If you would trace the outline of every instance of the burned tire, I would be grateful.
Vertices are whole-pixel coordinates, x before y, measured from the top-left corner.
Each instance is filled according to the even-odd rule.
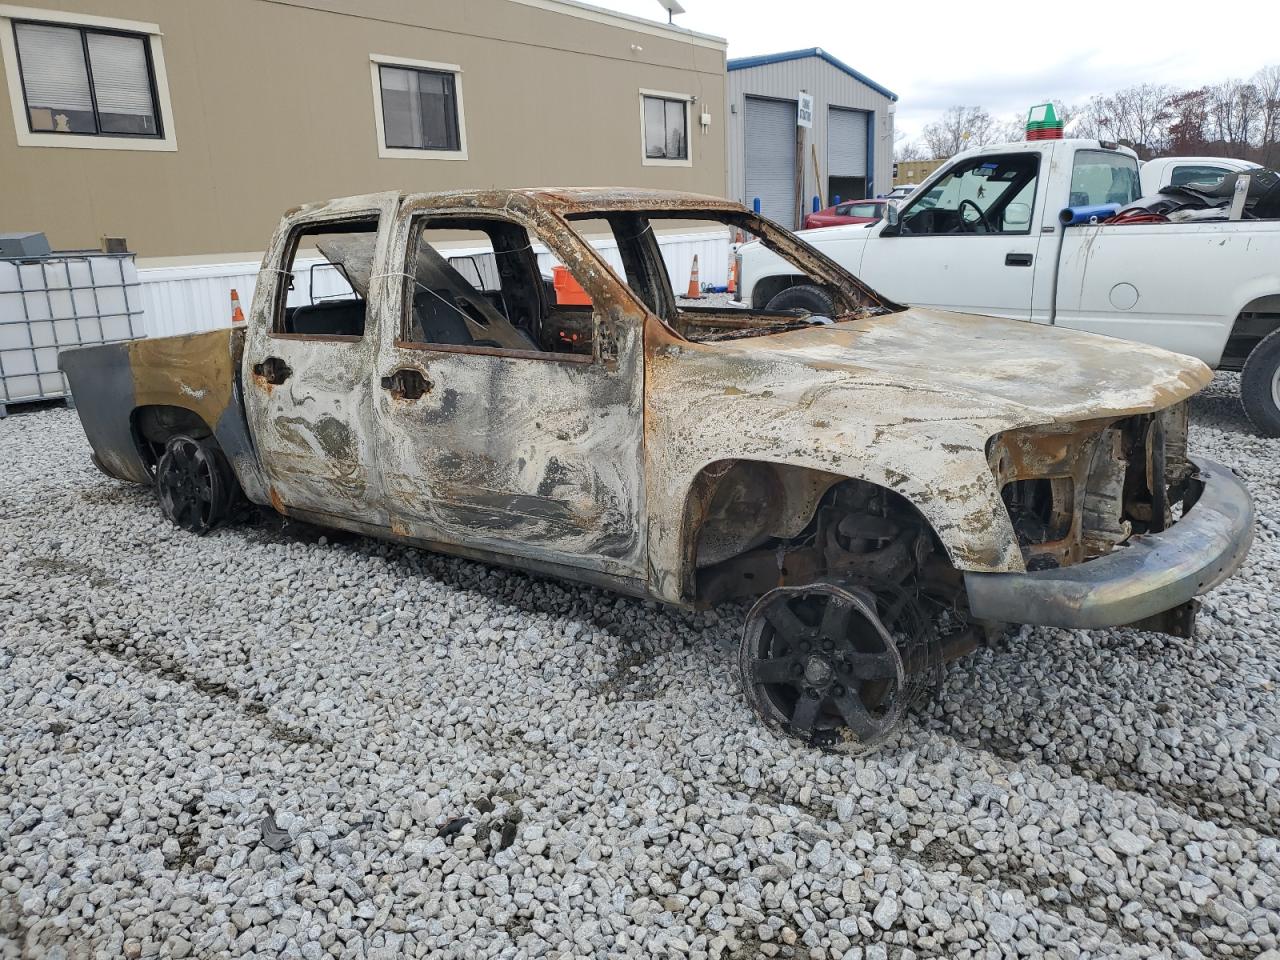
[[[1266,336],[1250,353],[1244,365],[1240,383],[1241,400],[1247,415],[1259,432],[1268,437],[1280,437],[1280,329]]]
[[[765,308],[772,311],[790,311],[801,310],[813,315],[830,317],[834,315],[835,309],[834,298],[823,288],[814,284],[800,284],[783,290],[772,298]]]
[[[211,437],[199,438],[181,434],[169,438],[157,465],[155,480],[157,496],[162,513],[174,524],[189,532],[203,536],[228,519],[239,494],[238,483],[224,455]]]

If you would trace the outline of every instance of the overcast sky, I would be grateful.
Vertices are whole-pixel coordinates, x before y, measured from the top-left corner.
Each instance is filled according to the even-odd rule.
[[[1092,95],[1145,81],[1193,87],[1232,77],[1246,77],[1268,63],[1280,62],[1280,47],[1275,43],[1280,11],[1274,0],[1264,0],[1250,13],[1246,4],[1194,8],[1147,0],[1075,0],[1070,4],[999,5],[921,0],[913,4],[873,3],[839,0],[679,0],[688,12],[675,18],[680,25],[727,38],[729,58],[819,46],[899,95],[896,127],[914,140],[924,125],[951,105],[983,105],[1002,121],[1025,113],[1030,105],[1052,98],[1081,103]],[[658,0],[592,0],[596,5],[657,20],[667,19]]]

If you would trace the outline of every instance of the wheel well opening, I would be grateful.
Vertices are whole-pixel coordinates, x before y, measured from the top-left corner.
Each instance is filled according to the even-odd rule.
[[[791,287],[812,282],[803,275],[795,274],[785,274],[762,278],[752,288],[752,308],[759,310],[765,309],[770,301],[782,291]]]
[[[1257,298],[1244,306],[1236,318],[1219,364],[1220,369],[1235,371],[1241,370],[1245,361],[1256,346],[1266,337],[1280,328],[1280,293]]]
[[[149,405],[134,409],[131,417],[133,438],[140,455],[150,474],[154,477],[157,465],[166,443],[172,436],[183,434],[197,438],[212,437],[213,431],[198,414],[188,409],[170,405]]]
[[[912,581],[932,583],[944,594],[962,589],[962,577],[951,564],[942,543],[918,508],[902,495],[873,483],[807,468],[758,461],[730,460],[707,465],[695,480],[685,512],[685,561],[682,579],[684,599],[699,606],[754,599],[777,587],[806,583],[828,576],[874,577],[896,583]]]

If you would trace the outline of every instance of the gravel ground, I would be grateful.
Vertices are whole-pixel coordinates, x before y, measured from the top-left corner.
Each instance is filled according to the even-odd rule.
[[[1208,597],[1196,642],[1121,629],[1091,633],[1026,628],[1006,646],[951,665],[943,693],[880,751],[858,759],[802,749],[762,731],[742,702],[732,670],[737,618],[682,614],[588,589],[272,522],[195,539],[161,522],[148,491],[107,480],[92,468],[75,414],[53,409],[0,422],[0,957],[689,957],[878,960],[919,957],[1269,957],[1280,935],[1280,747],[1277,687],[1280,442],[1260,440],[1245,422],[1227,375],[1194,402],[1194,448],[1237,467],[1258,499],[1259,535],[1246,570]]]

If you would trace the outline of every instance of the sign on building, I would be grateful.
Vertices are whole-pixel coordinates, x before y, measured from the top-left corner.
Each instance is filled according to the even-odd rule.
[[[813,95],[801,92],[799,95],[798,102],[797,125],[801,127],[812,128],[813,124],[813,114],[814,112]]]

